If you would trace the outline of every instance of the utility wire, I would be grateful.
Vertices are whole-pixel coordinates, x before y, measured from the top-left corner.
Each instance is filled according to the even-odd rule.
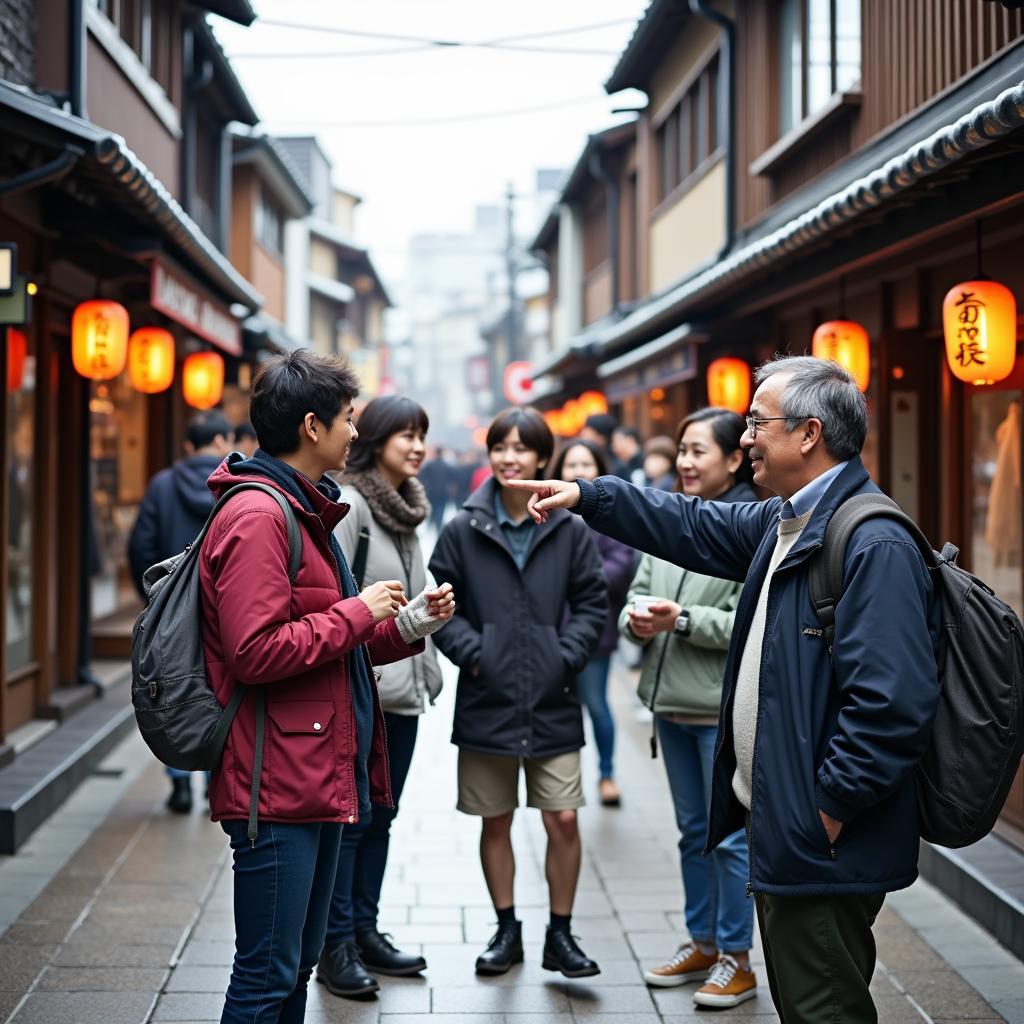
[[[438,117],[393,120],[329,121],[307,120],[279,121],[269,117],[268,122],[275,127],[303,126],[321,128],[385,128],[426,126],[498,119],[532,114],[608,100],[606,95],[573,98],[558,102],[528,107],[491,111],[486,111]]]
[[[449,44],[438,43],[414,45],[408,47],[374,50],[287,52],[239,52],[231,54],[231,60],[252,59],[260,60],[321,59],[354,58],[407,54],[445,49],[487,49],[493,52],[524,52],[538,54],[596,56],[609,57],[617,55],[619,51],[591,49],[578,49],[489,44],[481,43],[471,44],[467,43]]]

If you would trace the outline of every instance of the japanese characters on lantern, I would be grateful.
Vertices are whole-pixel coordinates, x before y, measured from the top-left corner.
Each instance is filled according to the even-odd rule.
[[[166,329],[155,327],[142,327],[133,332],[129,341],[128,365],[131,383],[138,391],[148,394],[158,393],[168,389],[173,381],[175,364],[175,346],[173,336]]]
[[[812,356],[833,361],[844,367],[854,378],[860,392],[867,392],[870,381],[870,344],[866,329],[859,323],[847,320],[836,320],[823,323],[814,332],[812,343]]]
[[[957,284],[946,295],[943,304],[943,321],[947,358],[952,373],[960,380],[977,385],[992,384],[1009,376],[1013,369],[1016,351],[1016,303],[1012,292],[1002,284],[988,280],[974,280]]]
[[[129,331],[129,317],[126,309],[118,303],[110,300],[91,300],[79,304],[75,309],[72,320],[72,357],[75,370],[84,377],[98,381],[113,379],[121,373],[126,363]]]

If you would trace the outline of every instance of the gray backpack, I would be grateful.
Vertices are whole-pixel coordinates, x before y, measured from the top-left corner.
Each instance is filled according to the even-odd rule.
[[[940,698],[929,743],[916,771],[920,834],[926,841],[955,849],[978,841],[993,829],[1024,754],[1024,628],[1015,612],[985,584],[955,563],[960,551],[948,542],[939,554],[933,550],[920,529],[887,495],[866,493],[849,499],[835,512],[827,527],[823,548],[810,565],[810,595],[831,653],[835,624],[835,608],[844,590],[844,561],[847,544],[855,528],[870,517],[888,517],[901,523],[913,535],[929,570],[942,611],[939,660]]]
[[[297,520],[289,501],[272,485],[248,481],[232,487],[218,500],[197,538],[183,552],[147,569],[142,583],[149,602],[136,621],[132,635],[132,700],[140,733],[155,756],[167,766],[188,771],[217,769],[227,736],[239,706],[250,689],[256,701],[257,726],[248,837],[255,842],[265,718],[265,694],[263,686],[237,685],[227,705],[222,706],[208,683],[201,631],[201,605],[199,559],[200,547],[214,519],[233,496],[244,490],[259,490],[271,496],[279,505],[286,520],[289,550],[289,581],[294,583],[302,556],[302,538]]]

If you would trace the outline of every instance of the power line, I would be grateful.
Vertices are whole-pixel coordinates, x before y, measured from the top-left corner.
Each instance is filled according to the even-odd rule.
[[[471,113],[438,117],[395,120],[329,121],[306,120],[286,121],[278,121],[272,118],[268,119],[269,123],[277,127],[302,126],[322,128],[384,128],[425,126],[447,124],[521,116],[582,105],[608,99],[606,95],[578,97],[558,102],[528,107],[491,111],[483,111]]]
[[[250,59],[274,59],[278,60],[301,59],[331,59],[397,55],[448,49],[486,49],[492,52],[519,52],[539,54],[595,56],[609,57],[618,55],[619,51],[607,50],[522,46],[511,44],[465,43],[437,43],[412,45],[407,47],[371,50],[292,52],[239,52],[231,54],[231,60]]]

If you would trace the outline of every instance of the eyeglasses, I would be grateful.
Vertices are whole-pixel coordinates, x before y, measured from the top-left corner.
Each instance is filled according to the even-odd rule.
[[[790,421],[797,423],[813,417],[805,416],[754,417],[749,415],[745,417],[746,428],[750,434],[752,439],[756,439],[758,427],[762,424],[775,421]]]

